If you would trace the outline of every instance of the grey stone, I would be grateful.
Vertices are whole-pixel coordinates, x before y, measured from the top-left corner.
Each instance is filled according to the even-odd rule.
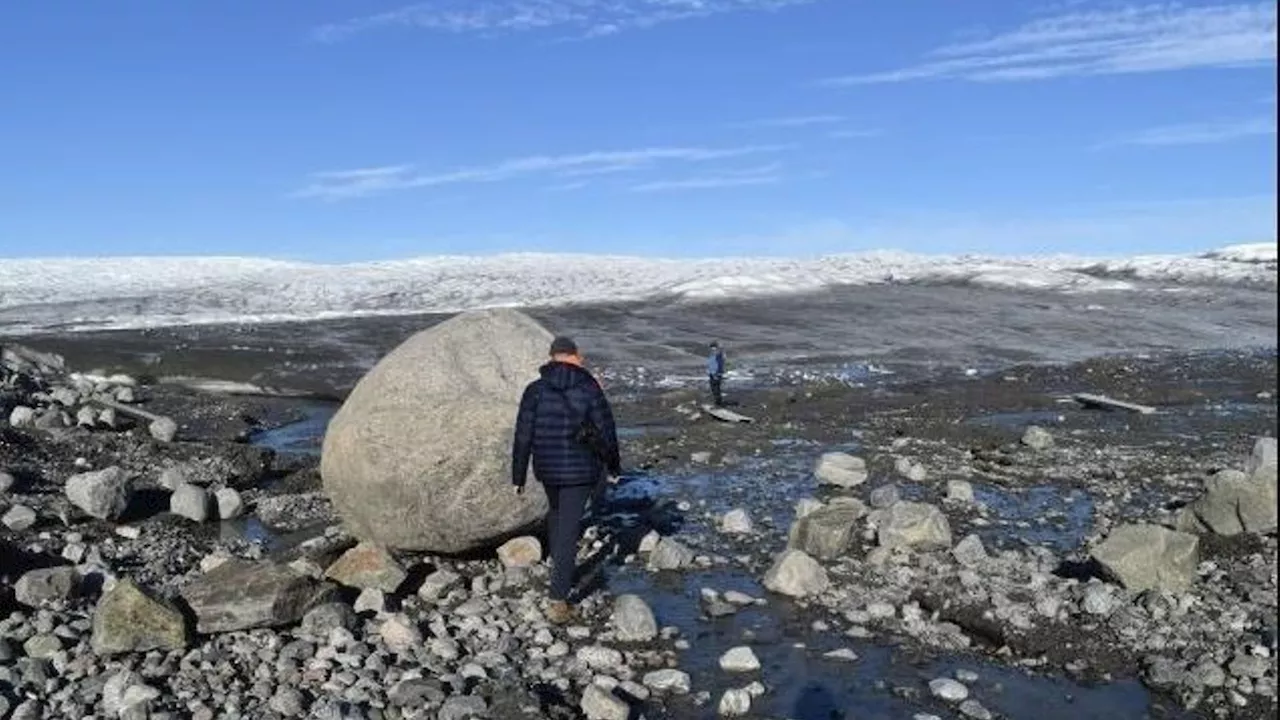
[[[737,508],[730,511],[723,516],[721,520],[720,527],[721,531],[730,534],[749,534],[753,532],[754,528],[751,518],[747,511],[741,508]]]
[[[406,615],[393,615],[386,618],[378,628],[379,635],[385,644],[394,652],[405,655],[423,644],[423,635],[419,628]]]
[[[92,428],[96,426],[98,418],[97,412],[92,407],[84,406],[77,411],[76,418],[76,425],[79,427]]]
[[[488,706],[484,699],[478,696],[467,695],[465,696],[454,696],[447,699],[443,704],[437,716],[437,720],[469,720],[475,718],[485,717],[488,712]]]
[[[1172,591],[1186,590],[1194,581],[1199,560],[1199,540],[1195,535],[1169,530],[1160,526],[1144,524],[1132,524],[1115,527],[1106,540],[1093,549],[1091,555],[1109,576],[1127,589],[1137,592],[1153,588]]]
[[[460,586],[462,581],[461,576],[449,570],[444,569],[433,572],[425,578],[417,593],[420,598],[427,601],[435,601],[445,596],[452,590]]]
[[[872,491],[869,496],[869,503],[872,508],[879,509],[887,508],[901,500],[901,495],[898,486],[894,484],[889,484],[877,488]]]
[[[968,688],[963,684],[956,680],[944,677],[932,680],[929,684],[930,691],[933,696],[949,702],[961,702],[968,698],[969,694]]]
[[[831,504],[809,513],[794,523],[788,541],[788,547],[801,550],[814,557],[826,560],[835,559],[844,555],[849,548],[854,537],[857,521],[865,515],[865,509],[860,502]]]
[[[854,488],[866,482],[868,475],[865,461],[861,458],[842,452],[830,452],[822,455],[815,466],[814,475],[820,484],[825,485],[846,488]]]
[[[221,488],[215,491],[214,496],[219,520],[226,520],[236,519],[244,513],[244,502],[239,492],[232,488]]]
[[[99,655],[157,650],[178,650],[186,647],[188,640],[187,624],[183,615],[174,605],[151,594],[128,579],[119,579],[103,596],[95,609],[92,622],[91,648]]]
[[[1022,444],[1036,451],[1044,451],[1054,446],[1054,438],[1049,432],[1042,428],[1037,426],[1029,426],[1025,431],[1021,439]]]
[[[16,485],[16,480],[13,475],[7,472],[0,471],[0,495],[7,494]]]
[[[740,717],[748,714],[751,710],[752,696],[746,689],[729,689],[723,694],[718,704],[717,711],[721,717]]]
[[[644,685],[655,691],[677,694],[687,694],[691,689],[692,685],[690,676],[685,672],[675,669],[662,669],[646,673],[643,677]]]
[[[280,687],[268,702],[268,707],[273,711],[285,717],[299,717],[305,713],[305,701],[301,693],[291,687]]]
[[[171,494],[169,504],[171,513],[198,523],[202,523],[208,520],[210,516],[211,502],[208,494],[203,488],[193,485],[184,483],[177,486]]]
[[[648,568],[655,571],[678,570],[694,563],[694,553],[689,549],[674,539],[667,537],[662,537],[657,545],[650,554],[648,561]]]
[[[191,582],[182,592],[183,597],[196,615],[198,632],[215,633],[288,625],[299,621],[310,607],[316,604],[322,593],[320,584],[287,566],[268,561],[255,562],[231,559]]]
[[[177,424],[173,419],[161,416],[153,420],[149,423],[148,430],[152,438],[163,443],[168,443],[173,441],[176,437],[179,428]]]
[[[46,660],[62,650],[62,643],[59,638],[51,634],[37,634],[26,640],[23,645],[24,652],[28,657],[40,660]]]
[[[541,543],[537,538],[530,536],[521,536],[507,541],[497,549],[497,555],[504,568],[528,568],[538,564],[541,560],[543,551]]]
[[[385,357],[359,381],[328,426],[323,445],[321,467],[324,488],[353,535],[393,549],[453,553],[478,549],[540,521],[548,506],[540,483],[530,482],[522,495],[510,491],[510,446],[516,407],[527,382],[537,379],[537,370],[545,361],[552,334],[528,317],[512,309],[464,313],[411,337]]]
[[[71,599],[77,594],[80,586],[80,575],[73,566],[59,566],[28,571],[20,577],[14,586],[15,599],[21,604],[31,607],[40,607],[46,603]]]
[[[1233,470],[1224,470],[1207,479],[1205,485],[1205,493],[1188,507],[1200,523],[1216,534],[1229,536],[1247,532],[1270,532],[1277,528],[1277,485],[1275,473],[1257,472],[1249,474]]]
[[[764,577],[763,584],[769,590],[776,593],[793,597],[803,597],[823,592],[829,587],[830,582],[825,569],[811,557],[802,551],[793,549],[781,552]]]
[[[591,684],[584,691],[580,707],[587,720],[627,720],[630,716],[630,706],[625,701],[596,684]]]
[[[64,493],[73,504],[88,515],[101,520],[116,520],[126,511],[129,500],[128,476],[121,468],[113,466],[102,470],[77,474],[70,477],[65,484]]]
[[[619,596],[615,601],[612,622],[619,640],[625,642],[647,642],[653,640],[658,635],[658,626],[652,610],[644,600],[636,595],[627,594]]]
[[[909,458],[899,458],[895,463],[895,470],[897,474],[913,482],[924,482],[928,477],[928,471],[919,463]]]
[[[950,547],[952,538],[949,524],[946,517],[937,507],[929,504],[903,501],[896,504],[885,510],[878,527],[878,542],[882,547],[905,547],[917,550],[945,549]]]
[[[27,506],[19,504],[15,504],[7,510],[0,521],[8,528],[13,531],[18,532],[24,531],[34,526],[37,521],[37,514],[33,509]]]
[[[1111,590],[1108,586],[1097,583],[1086,586],[1081,604],[1082,609],[1090,615],[1105,616],[1110,615],[1115,609],[1118,602]]]
[[[980,538],[973,533],[963,538],[951,551],[953,556],[960,565],[970,569],[978,567],[988,560],[988,555]]]
[[[346,552],[326,570],[325,577],[345,586],[358,589],[375,589],[387,593],[395,593],[407,578],[407,572],[385,548],[370,542],[362,542]]]
[[[35,412],[32,408],[24,406],[16,406],[11,410],[8,420],[11,427],[18,428],[29,428],[34,426],[36,418]]]
[[[318,640],[328,639],[333,630],[340,628],[350,630],[356,626],[357,619],[352,609],[343,603],[337,602],[330,602],[320,604],[306,612],[301,621],[299,629],[304,636]]]
[[[984,707],[981,703],[974,699],[969,699],[962,702],[958,708],[961,715],[978,720],[990,720],[993,716],[991,712]]]
[[[720,668],[727,672],[739,673],[754,672],[760,670],[762,664],[749,646],[739,646],[729,650],[722,655],[719,661]]]
[[[975,501],[974,490],[972,484],[964,480],[947,480],[947,488],[946,499],[952,502],[968,504]]]
[[[624,659],[622,653],[615,649],[603,646],[596,645],[594,646],[585,646],[579,649],[576,654],[576,659],[593,670],[602,671],[615,671],[623,666]]]

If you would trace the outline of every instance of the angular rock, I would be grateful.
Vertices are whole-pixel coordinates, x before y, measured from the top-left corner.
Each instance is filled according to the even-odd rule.
[[[349,630],[353,629],[356,625],[357,619],[352,609],[341,602],[328,602],[316,606],[305,613],[300,623],[299,630],[302,635],[319,640],[328,638],[332,631],[339,628]]]
[[[97,413],[92,407],[84,406],[77,411],[76,418],[76,425],[79,427],[92,428],[96,426],[98,419]]]
[[[824,503],[813,498],[802,498],[795,504],[794,514],[795,520],[801,519],[817,509],[824,507]]]
[[[13,531],[18,532],[24,531],[32,527],[36,524],[38,517],[35,511],[31,508],[27,506],[19,504],[15,504],[6,511],[0,521],[4,526]]]
[[[0,495],[7,494],[16,484],[16,480],[13,475],[7,472],[0,471]]]
[[[536,523],[544,516],[548,505],[540,484],[532,481],[522,495],[510,492],[510,449],[516,409],[526,384],[537,377],[538,368],[545,362],[552,335],[529,317],[511,309],[465,313],[413,336],[381,360],[356,386],[329,425],[323,444],[321,470],[324,488],[354,536],[391,548],[452,554],[477,549]]]
[[[73,566],[59,566],[28,571],[20,577],[14,586],[15,599],[21,604],[31,607],[40,607],[46,603],[70,599],[76,595],[80,587],[80,575]]]
[[[728,512],[721,518],[720,527],[721,531],[730,534],[749,534],[753,532],[754,528],[751,518],[747,511],[741,508],[737,508]]]
[[[623,700],[612,693],[593,683],[588,686],[583,694],[580,707],[587,720],[627,720],[630,716],[630,706]]]
[[[505,568],[527,568],[538,564],[542,558],[542,547],[540,542],[537,538],[530,536],[523,536],[509,540],[497,549],[498,558]]]
[[[949,524],[945,515],[936,507],[929,504],[903,501],[896,504],[885,510],[878,527],[878,543],[885,548],[905,547],[917,550],[945,549],[951,546],[952,538]]]
[[[379,635],[388,648],[399,654],[405,654],[422,645],[423,641],[423,635],[419,628],[405,615],[392,615],[383,621],[378,630]]]
[[[394,593],[403,583],[407,577],[406,571],[387,550],[373,543],[363,542],[346,552],[326,570],[325,577],[345,586],[360,589],[375,589],[388,593]]]
[[[924,466],[917,462],[909,458],[899,458],[895,463],[895,472],[899,475],[913,482],[922,482],[928,478],[928,473]]]
[[[1091,556],[1109,576],[1127,589],[1137,592],[1150,589],[1178,591],[1187,589],[1195,579],[1199,558],[1199,539],[1194,535],[1147,524],[1131,524],[1116,527],[1104,541],[1092,550]]]
[[[254,563],[233,558],[193,581],[183,589],[182,595],[197,617],[197,631],[204,634],[289,625],[297,622],[323,596],[321,584],[287,566],[268,561]]]
[[[1040,451],[1046,450],[1054,446],[1054,441],[1053,436],[1046,430],[1037,426],[1029,426],[1025,431],[1021,439],[1022,444],[1033,450]]]
[[[454,572],[446,569],[442,569],[431,573],[424,580],[417,593],[420,598],[427,601],[435,601],[445,596],[452,590],[461,585],[462,580],[461,576]]]
[[[187,623],[181,612],[172,604],[156,597],[126,578],[122,578],[101,598],[94,612],[92,624],[91,647],[98,655],[156,650],[178,650],[186,647],[188,640]]]
[[[674,539],[667,537],[663,537],[651,553],[648,560],[648,568],[655,571],[678,570],[692,564],[695,557],[692,551]]]
[[[10,426],[14,428],[29,428],[34,426],[36,418],[35,412],[32,408],[23,406],[16,406],[11,410],[8,420]]]
[[[968,688],[960,682],[950,678],[938,678],[930,681],[929,685],[930,691],[933,696],[949,702],[961,702],[968,698],[969,694]]]
[[[752,697],[749,691],[745,689],[730,689],[723,694],[718,704],[717,711],[721,717],[738,717],[747,715],[751,709]]]
[[[800,550],[814,557],[825,560],[831,560],[843,556],[849,548],[854,537],[857,521],[865,515],[865,508],[859,503],[834,503],[811,512],[793,524],[788,541],[788,547]]]
[[[130,495],[127,475],[121,468],[113,466],[102,470],[77,474],[70,477],[65,484],[64,491],[67,498],[77,507],[92,517],[102,520],[114,520],[119,518],[127,508]]]
[[[947,483],[947,490],[946,499],[952,502],[968,504],[975,502],[974,490],[970,482],[963,480],[949,480]]]
[[[830,582],[824,567],[803,551],[791,549],[780,553],[763,579],[764,586],[772,592],[793,597],[803,597],[823,592],[829,587]]]
[[[872,491],[869,496],[869,503],[872,508],[879,509],[887,508],[901,500],[899,488],[894,484],[889,484],[877,488]]]
[[[1256,472],[1251,475],[1236,470],[1224,470],[1207,479],[1205,483],[1205,493],[1188,507],[1200,524],[1217,534],[1227,536],[1235,535],[1245,532],[1267,532],[1277,529],[1277,486],[1275,473]]]
[[[1245,473],[1256,479],[1266,479],[1259,476],[1269,475],[1274,480],[1280,460],[1278,456],[1277,439],[1273,437],[1263,437],[1257,439],[1250,456],[1246,462]]]
[[[976,535],[970,534],[961,540],[952,550],[952,555],[959,564],[970,569],[980,566],[988,559],[988,555],[980,538]]]
[[[215,491],[214,496],[217,509],[218,518],[222,520],[230,520],[240,517],[244,511],[244,502],[239,492],[231,488],[221,488]]]
[[[844,488],[853,488],[865,483],[868,477],[868,473],[865,461],[861,458],[842,452],[829,452],[822,455],[815,466],[814,475],[820,484]]]
[[[685,672],[674,669],[662,669],[649,672],[643,676],[642,681],[645,686],[657,692],[667,692],[675,694],[687,694],[691,689],[692,685],[690,676]]]
[[[171,513],[198,523],[206,522],[210,516],[211,502],[208,494],[203,488],[193,485],[184,483],[178,485],[173,491],[169,500],[169,508]]]
[[[719,664],[721,669],[727,672],[743,673],[758,671],[761,667],[761,663],[750,647],[740,646],[729,650],[720,657]]]
[[[649,642],[658,636],[658,626],[654,615],[648,604],[639,596],[628,594],[620,596],[615,600],[612,621],[619,640],[623,642]]]
[[[168,443],[173,441],[176,437],[179,428],[177,424],[173,419],[161,416],[149,422],[148,430],[152,438],[163,443]]]

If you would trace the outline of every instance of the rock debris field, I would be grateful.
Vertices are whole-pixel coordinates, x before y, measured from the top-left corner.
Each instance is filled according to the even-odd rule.
[[[581,552],[582,619],[555,627],[544,618],[546,569],[538,527],[514,527],[450,552],[396,547],[349,534],[322,481],[318,451],[272,445],[301,421],[321,428],[336,408],[311,402],[216,396],[121,373],[70,367],[58,356],[10,343],[0,363],[0,718],[62,718],[652,718],[1265,718],[1277,713],[1275,353],[1240,352],[1101,359],[1060,366],[1016,366],[988,374],[862,386],[820,381],[734,391],[733,408],[755,422],[729,425],[704,414],[696,389],[612,388],[629,473],[595,502]],[[1069,398],[1086,390],[1153,406],[1151,416],[1084,407]],[[472,486],[474,504],[487,503],[483,483]]]

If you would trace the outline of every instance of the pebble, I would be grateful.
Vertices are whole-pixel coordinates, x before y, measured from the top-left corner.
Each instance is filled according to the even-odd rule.
[[[959,702],[968,698],[969,694],[968,688],[963,684],[951,678],[938,678],[930,681],[929,686],[931,692],[933,696],[951,702]]]

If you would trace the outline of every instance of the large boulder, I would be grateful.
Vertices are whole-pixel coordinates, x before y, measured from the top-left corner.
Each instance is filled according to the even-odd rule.
[[[100,600],[95,610],[92,623],[91,647],[99,655],[157,650],[178,650],[187,646],[188,636],[186,620],[178,609],[170,603],[151,594],[128,579],[121,579]]]
[[[1264,471],[1250,475],[1234,470],[1224,470],[1208,478],[1205,483],[1205,493],[1188,507],[1194,517],[1181,524],[1191,529],[1207,529],[1218,535],[1230,536],[1246,532],[1267,532],[1277,529],[1277,487],[1274,472],[1268,477]]]
[[[547,501],[540,485],[531,480],[525,493],[517,495],[510,485],[510,456],[514,419],[523,390],[546,360],[552,335],[532,319],[512,309],[466,313],[412,336],[384,358],[359,381],[329,425],[323,444],[321,467],[324,488],[354,536],[394,549],[447,553],[458,553],[482,548],[534,524],[546,513]]]
[[[788,549],[779,554],[763,579],[764,588],[776,593],[792,597],[802,597],[819,594],[831,585],[825,569],[815,560],[803,551],[792,549]]]
[[[827,452],[820,457],[814,469],[814,475],[821,485],[849,488],[853,488],[867,481],[868,475],[866,464],[862,458],[841,452]]]
[[[1139,592],[1150,589],[1157,589],[1175,592],[1187,589],[1195,579],[1199,560],[1199,539],[1194,535],[1175,531],[1155,525],[1145,524],[1132,524],[1116,527],[1103,542],[1093,549],[1091,555],[1107,575],[1129,590]]]
[[[113,466],[102,470],[77,474],[70,477],[64,487],[64,494],[77,507],[92,517],[102,520],[116,520],[126,511],[130,497],[129,477],[120,467]]]

